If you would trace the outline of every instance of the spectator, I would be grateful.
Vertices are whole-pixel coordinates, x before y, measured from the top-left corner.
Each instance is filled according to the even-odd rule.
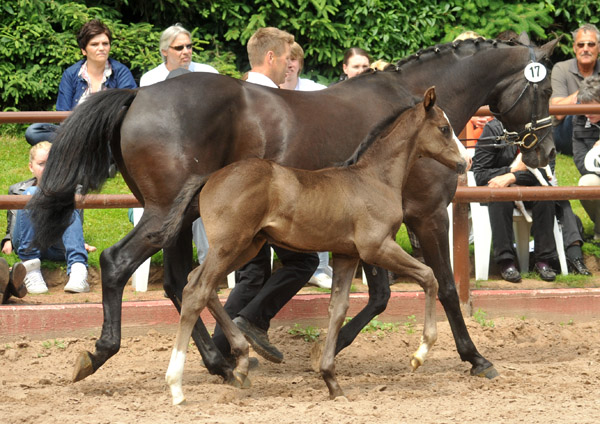
[[[579,186],[600,186],[600,176],[596,173],[585,168],[585,158],[589,151],[594,147],[600,145],[600,115],[596,114],[586,114],[573,117],[573,157],[575,164],[581,175],[579,182]],[[600,76],[592,76],[583,80],[578,91],[578,102],[584,104],[600,104]],[[590,218],[594,224],[594,240],[600,240],[600,200],[580,200],[583,206]]]
[[[192,61],[193,46],[190,32],[178,23],[167,28],[161,35],[159,43],[159,48],[163,63],[142,75],[140,82],[141,87],[148,86],[182,74],[188,72],[206,72],[219,74],[213,66],[197,63]],[[196,246],[199,263],[202,263],[208,250],[208,243],[204,227],[201,218],[197,218],[192,225],[193,241]]]
[[[304,62],[304,52],[301,46],[295,41],[291,49],[290,63],[287,70],[284,83],[280,84],[280,88],[301,91],[315,91],[327,88],[326,86],[317,83],[309,79],[300,78],[299,75],[303,68]],[[329,252],[318,252],[319,262],[319,266],[309,281],[309,283],[317,286],[323,288],[331,289],[332,283],[332,270],[329,264]]]
[[[65,70],[61,78],[56,106],[56,111],[70,111],[78,104],[84,101],[89,95],[99,91],[111,88],[137,88],[136,84],[130,71],[125,65],[109,57],[112,40],[112,34],[108,27],[99,20],[95,19],[84,24],[77,36],[77,41],[84,58]],[[32,146],[41,141],[53,141],[58,125],[46,123],[35,123],[28,127],[25,134],[26,141]]]
[[[345,51],[343,62],[343,73],[340,77],[340,81],[357,76],[369,68],[371,59],[368,53],[360,47],[352,47]]]
[[[507,145],[500,148],[490,147],[492,137],[503,133],[502,124],[495,118],[487,124],[478,143],[476,144],[473,162],[473,172],[478,186],[501,187],[506,187],[513,184],[528,186],[537,186],[541,185],[534,175],[530,172],[522,161],[513,162],[517,156],[517,145]],[[521,281],[521,276],[516,266],[516,253],[514,248],[513,219],[514,202],[490,202],[488,206],[492,233],[493,254],[495,262],[500,265],[502,278],[510,282],[517,283]],[[549,263],[556,260],[556,247],[552,229],[555,216],[553,201],[535,201],[526,203],[532,208],[533,222],[532,231],[535,242],[534,247],[535,262],[534,269],[544,281],[554,281],[556,276]],[[544,173],[543,169],[539,170]]]
[[[225,305],[225,310],[244,334],[256,352],[270,361],[280,363],[283,359],[282,353],[269,342],[267,331],[274,316],[308,281],[318,267],[318,256],[314,253],[298,253],[273,245],[273,248],[282,264],[281,268],[271,275],[270,247],[265,243],[257,256],[236,273],[236,285],[230,294]],[[292,46],[294,42],[293,35],[273,27],[259,28],[248,41],[247,48],[251,69],[247,77],[247,82],[277,89],[279,84],[283,84],[289,67]],[[229,343],[218,325],[212,339],[226,358],[231,358]]]
[[[190,32],[179,24],[176,24],[165,29],[160,37],[159,48],[163,63],[142,75],[140,82],[140,87],[151,85],[165,80],[170,72],[178,68],[185,68],[192,72],[202,72],[219,73],[213,66],[192,62],[193,45]]]
[[[74,211],[71,224],[67,228],[63,235],[60,243],[51,247],[46,251],[40,251],[32,246],[34,235],[33,227],[29,219],[29,210],[8,210],[7,215],[7,232],[1,243],[2,251],[5,255],[15,251],[26,270],[24,281],[28,293],[39,294],[49,292],[41,272],[40,265],[40,259],[47,259],[57,261],[66,260],[69,279],[63,291],[74,293],[89,292],[89,285],[87,281],[87,253],[83,237],[82,218],[81,211]],[[30,148],[29,168],[33,175],[31,179],[12,185],[9,189],[9,194],[19,194],[32,195],[37,190],[37,186],[41,179],[51,146],[50,142],[42,141]]]
[[[574,43],[573,48],[576,57],[555,64],[551,72],[553,94],[550,101],[550,105],[565,105],[576,104],[579,87],[584,78],[599,74],[600,68],[598,61],[599,48],[598,44],[600,33],[594,24],[585,24],[573,32]],[[573,116],[555,115],[553,121],[553,135],[557,152],[573,155],[572,137],[573,133]]]

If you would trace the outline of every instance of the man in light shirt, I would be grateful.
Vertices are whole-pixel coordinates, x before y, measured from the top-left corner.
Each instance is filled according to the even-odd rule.
[[[267,332],[272,318],[308,281],[318,266],[319,260],[316,253],[299,253],[282,248],[278,246],[265,244],[256,257],[236,272],[236,285],[228,297],[225,307],[227,312],[246,337],[256,352],[268,360],[279,364],[283,359],[283,354],[269,342]],[[284,83],[290,60],[291,50],[294,40],[293,35],[275,28],[269,27],[258,29],[248,42],[247,48],[251,69],[247,76],[247,82],[277,89]],[[221,329],[217,325],[213,338],[216,345],[226,357],[231,357],[229,345]],[[271,275],[271,267],[270,250],[272,246],[282,264],[282,268]]]

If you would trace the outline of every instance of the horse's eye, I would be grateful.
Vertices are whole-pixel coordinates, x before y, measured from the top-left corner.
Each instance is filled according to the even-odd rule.
[[[442,126],[441,125],[440,130],[444,135],[448,135],[450,131],[450,127],[448,126]]]

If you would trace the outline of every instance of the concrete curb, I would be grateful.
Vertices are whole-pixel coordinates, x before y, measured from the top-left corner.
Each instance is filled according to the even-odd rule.
[[[600,318],[600,288],[585,289],[502,290],[472,290],[472,311],[480,309],[485,312],[487,318],[523,316],[527,318],[537,318],[558,321],[587,321]],[[81,334],[86,332],[90,335],[98,336],[103,320],[102,304],[97,303],[84,304],[38,305],[8,305],[0,306],[0,338],[9,339],[22,336],[35,337],[65,337],[74,333]],[[177,326],[178,314],[170,301],[165,299],[157,301],[124,302],[122,310],[123,334],[128,329],[135,328],[138,332],[153,328]],[[274,320],[273,325],[298,322],[310,322],[314,325],[323,325],[327,322],[329,294],[296,295],[280,312]],[[380,318],[384,320],[401,320],[413,314],[421,320],[424,307],[424,292],[393,292],[387,308]],[[354,316],[368,302],[368,293],[351,294],[348,316]],[[202,318],[209,328],[215,323],[213,318],[206,309],[202,314]],[[443,309],[438,301],[438,319],[445,319]]]

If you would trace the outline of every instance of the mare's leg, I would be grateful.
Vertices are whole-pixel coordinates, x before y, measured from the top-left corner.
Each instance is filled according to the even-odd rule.
[[[360,255],[369,255],[363,259],[371,263],[375,263],[384,268],[401,275],[408,276],[414,279],[424,290],[426,299],[424,321],[424,328],[420,346],[411,359],[411,364],[414,371],[423,364],[427,355],[437,338],[436,305],[436,297],[438,290],[438,283],[434,276],[433,272],[430,268],[411,256],[398,245],[394,239],[388,237],[378,249],[367,249]]]
[[[72,381],[78,381],[92,374],[120,349],[121,337],[121,311],[123,290],[129,278],[138,266],[142,264],[148,257],[157,252],[158,248],[150,245],[146,236],[151,232],[159,229],[161,220],[156,218],[150,213],[145,213],[140,223],[119,242],[103,251],[100,258],[102,281],[102,297],[104,318],[101,335],[96,344],[96,351],[92,353],[87,351],[81,352],[76,362]]]
[[[451,171],[434,161],[429,161],[426,166],[415,166],[411,171],[409,184],[407,184],[403,193],[404,197],[405,221],[419,239],[426,264],[432,268],[439,285],[438,297],[443,306],[450,325],[461,360],[471,362],[471,375],[483,375],[489,378],[493,378],[498,375],[492,364],[478,352],[468,332],[463,318],[450,261],[448,234],[449,224],[447,208],[455,191],[456,184],[452,185]],[[422,181],[422,184],[413,184],[412,181]]]
[[[362,265],[364,269],[368,282],[369,297],[367,305],[349,322],[342,327],[337,340],[336,349],[336,355],[343,349],[351,344],[363,328],[376,316],[384,311],[388,303],[391,293],[389,285],[389,279],[387,270],[367,264],[363,262]]]
[[[333,283],[329,306],[329,323],[327,336],[321,360],[320,371],[323,378],[329,390],[330,398],[333,399],[337,397],[345,396],[335,376],[335,352],[338,334],[345,318],[349,303],[349,295],[353,274],[359,261],[354,258],[347,258],[333,255]]]
[[[164,287],[165,291],[179,312],[181,312],[181,302],[183,290],[188,280],[188,274],[192,270],[193,264],[190,226],[184,225],[182,231],[174,245],[164,249],[163,253],[164,267]],[[211,374],[220,375],[229,383],[233,383],[233,376],[231,368],[221,353],[215,346],[209,333],[202,321],[198,315],[196,323],[192,332],[192,337],[199,350],[207,369]]]

